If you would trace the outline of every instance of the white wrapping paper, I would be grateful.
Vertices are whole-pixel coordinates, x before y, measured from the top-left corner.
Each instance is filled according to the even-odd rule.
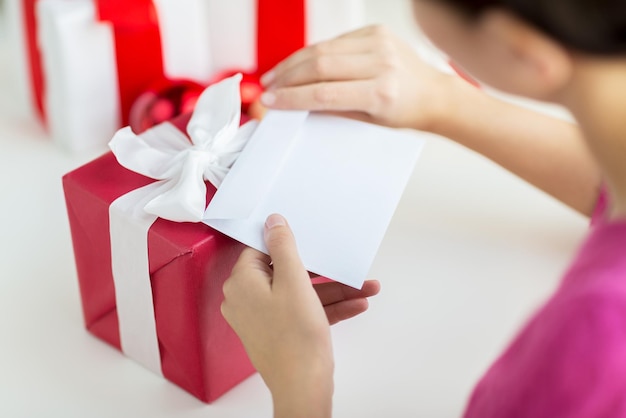
[[[46,98],[49,126],[53,138],[65,148],[74,151],[79,151],[103,147],[120,126],[119,94],[113,33],[109,24],[96,21],[94,0],[40,0],[38,7],[39,39],[43,55],[47,89]],[[202,0],[154,0],[160,24],[165,75],[171,78],[185,78],[205,83],[211,76],[210,50],[208,44],[209,35],[204,17],[207,4]]]

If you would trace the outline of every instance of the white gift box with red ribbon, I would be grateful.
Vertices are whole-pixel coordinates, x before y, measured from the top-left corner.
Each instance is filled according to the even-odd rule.
[[[140,70],[147,64],[141,58],[146,51],[138,50],[136,58],[130,62],[120,63],[116,43],[115,23],[99,17],[97,0],[39,0],[37,7],[38,36],[45,70],[45,103],[48,125],[53,138],[65,148],[74,151],[95,148],[103,148],[118,128],[125,124],[128,112],[121,101],[126,93],[121,85],[120,65],[133,66]],[[162,75],[168,79],[187,79],[200,82],[207,82],[211,74],[210,54],[205,15],[206,3],[202,0],[153,0],[148,6],[153,6],[154,13],[146,12],[148,16],[157,21],[160,40],[159,45],[145,45],[145,48],[160,48]]]
[[[267,56],[257,48],[264,43],[270,43],[274,45],[263,45],[267,49],[275,48],[270,55],[277,56],[283,55],[298,46],[299,37],[303,42],[302,46],[329,39],[358,28],[365,23],[365,6],[363,0],[287,0],[283,1],[251,0],[208,0],[208,25],[210,33],[213,68],[217,72],[236,70],[248,72],[266,71],[277,60]],[[258,61],[266,61],[266,65]]]

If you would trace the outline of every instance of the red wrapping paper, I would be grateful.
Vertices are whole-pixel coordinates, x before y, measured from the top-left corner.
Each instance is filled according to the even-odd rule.
[[[166,378],[205,402],[211,402],[254,372],[253,368],[239,339],[221,315],[220,306],[223,299],[222,286],[244,246],[202,224],[178,223],[158,219],[148,232],[148,252],[157,331],[163,373]],[[120,167],[113,154],[109,153],[64,176],[63,182],[76,262],[85,323],[90,333],[121,350],[112,271],[109,226],[109,206],[118,197],[155,181]],[[182,129],[188,122],[189,116],[177,120],[176,125]],[[208,183],[207,202],[215,194],[215,188]]]

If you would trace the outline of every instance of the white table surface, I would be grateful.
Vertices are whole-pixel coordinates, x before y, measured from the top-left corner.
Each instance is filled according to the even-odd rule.
[[[370,274],[382,282],[382,293],[372,300],[368,313],[333,328],[336,361],[334,411],[336,417],[459,417],[473,385],[524,320],[552,291],[586,229],[588,221],[484,159],[444,139],[433,139],[428,143],[390,227]],[[0,288],[0,417],[271,417],[271,398],[260,377],[256,374],[211,405],[205,405],[173,385],[153,375],[84,331],[74,264],[60,178],[65,173],[97,155],[70,156],[56,149],[39,126],[16,116],[5,41],[0,43]],[[370,0],[369,19],[388,23],[405,36],[410,34],[410,15],[403,0],[384,1]]]

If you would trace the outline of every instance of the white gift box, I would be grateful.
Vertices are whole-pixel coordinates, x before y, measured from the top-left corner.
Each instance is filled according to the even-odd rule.
[[[72,151],[103,148],[120,126],[121,118],[114,35],[111,24],[97,20],[95,0],[40,0],[37,5],[38,31],[46,78],[45,102],[49,129],[54,139],[65,148]],[[159,22],[164,74],[169,79],[187,79],[203,83],[207,82],[211,75],[211,55],[209,47],[209,35],[206,23],[207,3],[203,0],[154,0]],[[139,59],[134,65],[141,66]]]
[[[214,71],[219,72],[232,70],[255,71],[257,66],[256,42],[257,38],[257,10],[258,0],[207,0],[209,7],[208,23],[210,34],[213,67]],[[306,43],[310,44],[329,39],[358,28],[363,25],[365,18],[365,9],[364,0],[306,0]],[[274,24],[280,25],[281,21]]]

